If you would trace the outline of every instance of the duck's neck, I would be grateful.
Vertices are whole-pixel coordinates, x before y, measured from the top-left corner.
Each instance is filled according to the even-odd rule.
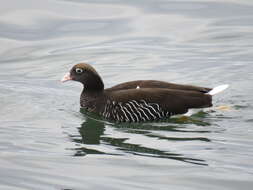
[[[94,73],[95,74],[90,75],[85,78],[85,82],[83,82],[84,87],[84,91],[86,92],[97,93],[103,92],[104,88],[104,84],[100,76],[99,75]]]
[[[104,89],[104,85],[102,80],[100,76],[98,75],[94,75],[94,76],[87,78],[86,79],[85,83],[83,83],[83,90],[81,95],[80,100],[81,107],[84,107],[94,109],[96,106],[97,99],[103,95]]]

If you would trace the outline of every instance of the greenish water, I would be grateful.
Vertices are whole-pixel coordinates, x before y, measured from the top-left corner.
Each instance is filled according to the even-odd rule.
[[[0,189],[6,190],[23,189],[70,189],[74,190],[93,189],[174,189],[182,190],[209,189],[251,189],[253,184],[253,127],[252,95],[253,91],[253,37],[253,2],[245,0],[239,1],[174,1],[170,0],[108,1],[55,0],[35,1],[30,0],[22,1],[3,1],[0,10],[0,183]],[[135,124],[126,124],[112,123],[81,111],[79,107],[79,98],[82,86],[72,81],[62,85],[59,80],[74,64],[82,61],[89,62],[95,67],[102,77],[107,87],[130,80],[153,79],[210,87],[226,83],[230,84],[230,88],[223,93],[214,97],[214,107],[189,118],[173,118],[159,122]],[[216,108],[224,105],[228,106],[229,110]]]

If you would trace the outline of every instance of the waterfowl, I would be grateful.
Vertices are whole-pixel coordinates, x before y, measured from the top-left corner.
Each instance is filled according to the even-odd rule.
[[[83,84],[83,90],[80,97],[80,106],[90,112],[93,112],[100,115],[109,120],[120,122],[139,122],[152,121],[160,119],[168,118],[173,115],[186,113],[190,108],[204,108],[212,106],[212,96],[222,91],[228,87],[228,85],[222,85],[212,89],[212,88],[201,87],[189,85],[184,85],[153,80],[140,80],[127,82],[119,84],[110,88],[104,89],[104,84],[102,79],[95,69],[90,65],[86,63],[80,63],[73,66],[69,73],[64,76],[61,81],[65,82],[70,80],[77,81]]]

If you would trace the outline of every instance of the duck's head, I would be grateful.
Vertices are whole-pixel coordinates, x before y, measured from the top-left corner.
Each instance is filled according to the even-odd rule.
[[[86,63],[80,63],[75,65],[74,65],[70,71],[71,72],[66,73],[62,79],[61,82],[65,82],[70,80],[77,81],[83,84],[85,90],[98,91],[102,90],[104,89],[104,85],[102,80],[101,78],[94,68],[90,65]]]

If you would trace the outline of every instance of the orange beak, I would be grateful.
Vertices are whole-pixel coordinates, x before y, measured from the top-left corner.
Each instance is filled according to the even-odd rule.
[[[65,82],[73,79],[71,77],[70,74],[71,73],[66,73],[62,79],[61,78],[61,82]]]

